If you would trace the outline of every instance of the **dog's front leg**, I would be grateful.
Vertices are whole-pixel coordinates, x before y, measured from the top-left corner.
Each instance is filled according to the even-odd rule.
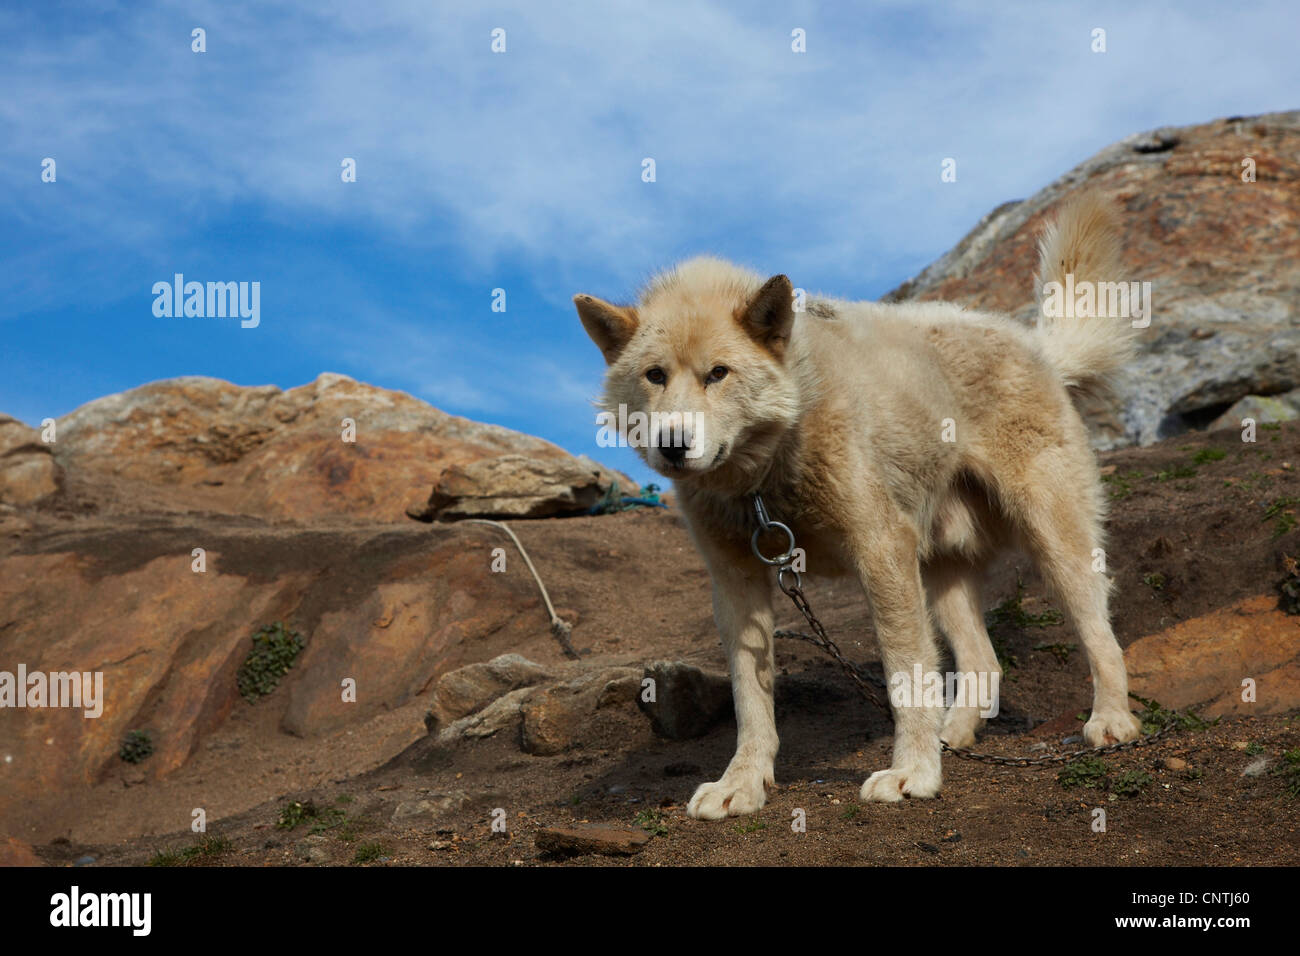
[[[765,805],[767,787],[774,784],[774,761],[778,747],[774,715],[773,610],[771,600],[771,586],[767,571],[746,555],[739,561],[733,556],[709,560],[713,583],[714,614],[728,660],[737,728],[737,745],[735,754],[720,780],[700,785],[687,805],[688,816],[699,819],[717,819],[756,812]]]
[[[934,797],[941,788],[941,751],[940,728],[944,710],[943,694],[917,693],[915,675],[920,672],[924,689],[927,676],[937,673],[938,651],[924,599],[915,532],[901,519],[853,547],[863,585],[868,597],[890,693],[895,729],[891,768],[873,773],[862,786],[860,796],[863,801],[897,802],[907,797]]]

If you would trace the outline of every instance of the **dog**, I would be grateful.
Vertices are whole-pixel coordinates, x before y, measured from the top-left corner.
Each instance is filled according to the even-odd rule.
[[[765,805],[779,745],[774,717],[773,572],[750,551],[756,493],[772,517],[791,528],[812,575],[855,575],[865,591],[887,676],[938,672],[935,626],[948,640],[958,672],[1001,676],[984,622],[981,584],[986,566],[1003,549],[1020,549],[1032,557],[1080,635],[1094,683],[1093,708],[1083,734],[1089,745],[1132,740],[1142,727],[1129,708],[1124,658],[1110,626],[1102,544],[1105,497],[1076,398],[1087,391],[1103,392],[1134,350],[1134,324],[1080,308],[1027,327],[1007,317],[936,302],[889,304],[802,296],[784,274],[768,278],[716,258],[698,256],[651,279],[632,306],[619,306],[585,294],[573,297],[578,317],[608,364],[601,407],[611,415],[638,413],[654,430],[637,450],[651,468],[671,479],[691,535],[712,577],[714,616],[728,660],[737,727],[736,753],[718,780],[699,785],[686,808],[693,819],[719,819],[756,812]],[[941,742],[968,747],[983,721],[979,707],[930,699],[901,703],[891,695],[895,731],[891,765],[868,776],[859,793],[863,802],[935,797],[941,789]],[[1114,281],[1120,274],[1116,210],[1093,195],[1069,202],[1040,238],[1038,285]]]

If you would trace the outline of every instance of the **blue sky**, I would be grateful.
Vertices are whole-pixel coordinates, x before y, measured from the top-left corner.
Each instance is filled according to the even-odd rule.
[[[575,291],[624,300],[657,268],[706,250],[845,298],[876,298],[941,255],[995,204],[1029,195],[1105,145],[1141,129],[1300,107],[1300,6],[1295,3],[900,3],[524,2],[8,3],[0,13],[0,410],[30,423],[151,380],[193,374],[291,388],[330,370],[414,394],[448,411],[530,432],[648,479],[629,451],[596,448],[592,407],[604,366],[571,309]],[[155,317],[151,286],[180,272],[197,281],[260,281],[261,325],[244,330],[235,319]],[[343,157],[357,160],[357,183],[340,181]],[[957,159],[957,182],[939,181],[944,157]],[[1090,51],[1092,28],[1106,29],[1106,53]],[[641,182],[642,158],[655,158],[657,182]],[[806,30],[807,53],[791,52],[792,29]],[[206,30],[207,53],[191,51],[193,28]],[[57,182],[41,182],[44,158],[56,160]],[[506,53],[491,52],[491,32],[506,30]],[[506,313],[491,311],[494,288],[506,289]]]

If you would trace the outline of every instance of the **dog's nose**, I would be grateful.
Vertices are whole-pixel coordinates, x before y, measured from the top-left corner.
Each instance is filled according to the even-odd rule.
[[[680,433],[661,432],[659,446],[661,454],[675,467],[679,467],[683,464],[688,447]]]

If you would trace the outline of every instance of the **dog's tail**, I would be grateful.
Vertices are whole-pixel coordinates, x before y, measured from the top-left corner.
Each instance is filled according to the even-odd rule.
[[[1040,348],[1068,387],[1076,392],[1105,391],[1112,375],[1135,355],[1135,330],[1127,315],[1109,315],[1107,298],[1101,294],[1102,283],[1120,283],[1120,245],[1117,215],[1113,205],[1094,193],[1087,193],[1067,202],[1054,221],[1047,226],[1040,240],[1038,285],[1040,309],[1037,331]],[[1070,293],[1085,288],[1080,283],[1091,283],[1093,308],[1089,308]]]

